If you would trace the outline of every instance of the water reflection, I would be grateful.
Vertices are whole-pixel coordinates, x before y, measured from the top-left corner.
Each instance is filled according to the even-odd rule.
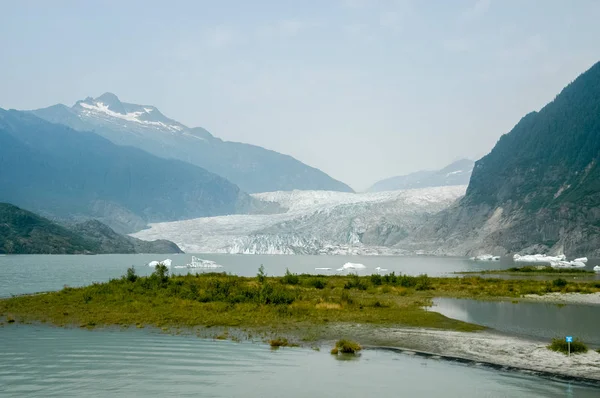
[[[432,311],[439,312],[448,317],[472,323],[483,325],[500,331],[538,338],[547,339],[569,335],[577,336],[587,343],[600,346],[600,306],[586,305],[538,303],[539,302],[485,301],[464,299],[436,298],[434,301]]]
[[[0,395],[33,397],[180,396],[268,398],[273,397],[344,397],[348,398],[373,396],[382,397],[512,397],[599,397],[599,389],[580,385],[560,383],[516,373],[506,373],[446,362],[381,351],[366,351],[352,361],[336,360],[324,349],[320,352],[307,349],[289,348],[272,351],[265,345],[204,340],[188,336],[161,335],[142,330],[102,331],[12,325],[1,328]]]

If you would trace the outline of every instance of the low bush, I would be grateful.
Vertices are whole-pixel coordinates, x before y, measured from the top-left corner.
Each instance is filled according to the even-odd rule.
[[[357,342],[345,339],[342,339],[337,341],[335,346],[334,349],[337,349],[338,352],[348,354],[354,354],[363,349],[362,348]],[[332,352],[333,354],[333,349]]]
[[[345,283],[344,288],[345,289],[351,289],[355,288],[359,290],[367,290],[368,286],[366,282],[357,275],[353,274],[355,275],[350,275],[349,280]]]
[[[316,278],[311,278],[307,279],[305,283],[308,287],[312,287],[318,289],[323,289],[327,286],[327,282],[323,278],[319,278],[315,277]]]
[[[569,345],[564,338],[554,338],[551,343],[547,348],[554,351],[563,353],[568,355],[569,351]],[[588,351],[588,347],[584,343],[578,339],[575,339],[570,345],[570,352],[573,354],[584,353]]]
[[[565,279],[561,278],[559,278],[552,281],[552,285],[555,287],[565,287],[568,283]]]

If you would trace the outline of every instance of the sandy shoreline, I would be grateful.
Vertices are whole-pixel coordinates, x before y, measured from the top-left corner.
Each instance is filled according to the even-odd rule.
[[[540,295],[532,294],[525,295],[524,298],[529,300],[546,302],[553,303],[587,304],[590,305],[600,305],[600,293],[592,293],[588,294],[578,293],[548,293],[541,296]]]
[[[395,347],[416,350],[434,354],[490,363],[506,367],[524,369],[579,378],[585,378],[600,381],[600,354],[592,350],[584,354],[568,356],[547,349],[548,342],[531,340],[501,334],[490,331],[478,332],[460,332],[424,329],[396,328],[375,327],[362,325],[355,325],[348,327],[342,327],[339,332],[353,337],[366,346],[381,347]]]

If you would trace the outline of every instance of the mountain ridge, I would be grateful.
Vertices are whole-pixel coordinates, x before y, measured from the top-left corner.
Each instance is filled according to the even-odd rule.
[[[196,165],[223,177],[239,186],[243,191],[251,193],[296,189],[307,190],[329,190],[345,192],[354,192],[349,186],[335,179],[318,169],[305,164],[291,156],[250,144],[220,140],[202,127],[188,127],[165,116],[154,106],[133,104],[120,101],[117,96],[111,93],[106,93],[94,99],[90,97],[79,101],[71,108],[61,104],[30,111],[37,116],[54,123],[64,124],[78,131],[92,131],[117,144],[136,147],[160,157],[176,159]]]
[[[96,220],[89,221],[69,227],[60,225],[38,215],[8,203],[0,203],[0,254],[106,254],[117,253],[122,254],[145,253],[181,253],[179,247],[172,242],[164,240],[144,241],[115,233],[112,229]]]
[[[600,122],[600,61],[571,82],[549,103],[539,111],[527,114],[506,134],[501,137],[490,153],[477,161],[465,196],[457,205],[443,211],[409,240],[400,243],[398,247],[426,247],[434,254],[471,255],[485,253],[497,254],[546,252],[576,256],[600,256]]]
[[[236,214],[262,208],[260,204],[227,180],[199,167],[178,160],[159,158],[137,148],[119,146],[100,136],[89,132],[76,131],[64,125],[50,123],[29,113],[12,110],[8,111],[0,109],[0,201],[12,203],[44,215],[72,221],[82,221],[92,218],[99,219],[119,232],[131,232],[145,227],[148,222],[174,220],[210,215]]]
[[[460,159],[441,169],[437,170],[422,170],[404,175],[387,178],[377,182],[367,189],[367,192],[374,192],[391,191],[405,189],[411,189],[441,186],[464,185],[469,183],[471,172],[474,166],[474,161],[467,159]]]

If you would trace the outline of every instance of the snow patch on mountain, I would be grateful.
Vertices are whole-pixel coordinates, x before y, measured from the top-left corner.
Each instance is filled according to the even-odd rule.
[[[129,122],[133,122],[159,128],[164,128],[173,131],[179,131],[183,130],[183,127],[173,124],[168,124],[161,121],[156,121],[142,120],[140,117],[145,114],[148,114],[154,110],[150,108],[143,108],[143,111],[134,111],[123,114],[111,110],[108,105],[107,105],[102,102],[96,102],[92,103],[80,102],[79,104],[83,109],[80,114],[81,116],[96,117],[108,117],[120,119]]]
[[[207,253],[280,254],[399,254],[405,251],[389,247],[423,222],[425,218],[448,207],[465,193],[466,189],[464,185],[359,194],[327,191],[280,191],[254,194],[255,199],[276,203],[286,210],[282,213],[265,215],[236,215],[200,218],[182,221],[151,224],[149,228],[131,235],[144,240],[167,239],[174,241],[186,252]]]

